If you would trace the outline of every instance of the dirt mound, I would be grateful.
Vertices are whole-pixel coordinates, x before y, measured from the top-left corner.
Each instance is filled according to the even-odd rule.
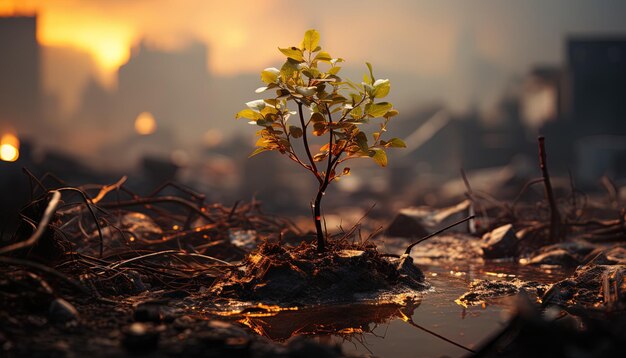
[[[214,286],[221,296],[271,303],[288,304],[303,304],[352,301],[357,300],[360,295],[398,289],[424,290],[428,286],[420,269],[415,266],[410,256],[404,256],[390,260],[379,253],[374,247],[345,244],[332,246],[330,250],[324,253],[318,253],[315,248],[305,243],[293,248],[268,243],[263,245],[256,251],[247,256],[244,262],[245,270],[234,272]]]

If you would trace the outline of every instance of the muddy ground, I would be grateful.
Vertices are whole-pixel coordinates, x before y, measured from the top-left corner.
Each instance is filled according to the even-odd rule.
[[[565,199],[558,203],[560,222],[552,220],[551,206],[543,202],[495,202],[473,193],[466,202],[447,208],[407,208],[383,223],[384,233],[377,229],[380,222],[369,222],[329,237],[329,251],[317,253],[311,233],[304,232],[287,219],[265,214],[257,203],[239,203],[231,207],[205,202],[201,194],[179,189],[141,197],[127,190],[122,181],[105,187],[34,187],[32,202],[22,211],[23,219],[16,232],[5,236],[0,246],[0,345],[2,356],[136,356],[345,357],[342,349],[316,337],[330,334],[347,337],[368,332],[370,326],[400,319],[409,322],[421,296],[432,289],[421,265],[442,265],[461,262],[482,265],[503,260],[547,269],[558,267],[569,271],[568,277],[550,282],[523,281],[506,275],[471,282],[456,304],[467,306],[489,304],[489,300],[504,296],[518,296],[517,313],[501,333],[466,351],[479,356],[569,356],[586,357],[623,355],[626,295],[626,229],[624,211],[613,205],[583,206],[582,201]],[[473,218],[442,234],[436,231],[474,214]],[[414,246],[418,239],[438,234]]]

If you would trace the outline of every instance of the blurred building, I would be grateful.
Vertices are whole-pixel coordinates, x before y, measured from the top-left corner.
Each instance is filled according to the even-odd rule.
[[[11,123],[19,133],[31,134],[35,129],[40,112],[41,98],[40,51],[36,36],[37,30],[37,18],[33,16],[20,16],[16,17],[0,17],[0,131],[3,124]]]
[[[571,100],[567,109],[570,115],[587,123],[588,130],[595,134],[626,134],[626,37],[588,37],[578,38],[569,39],[567,46],[567,67],[569,72],[570,96]]]
[[[181,139],[198,137],[198,128],[205,128],[210,112],[209,74],[207,67],[207,50],[206,45],[199,43],[193,43],[186,47],[176,51],[166,51],[154,49],[142,42],[133,49],[130,60],[119,69],[118,78],[118,104],[120,111],[118,120],[124,123],[133,123],[136,117],[143,112],[150,112],[154,117],[159,127],[176,128],[175,132]]]
[[[552,80],[544,82],[548,88],[553,88],[556,93],[552,104],[545,106],[557,108],[556,120],[545,122],[540,132],[546,135],[553,147],[552,156],[558,158],[556,165],[562,169],[575,169],[577,176],[585,181],[593,181],[605,174],[614,177],[626,177],[626,170],[620,165],[626,161],[626,37],[612,36],[569,37],[566,44],[566,62],[564,66],[564,75],[559,79],[560,85],[556,86]]]

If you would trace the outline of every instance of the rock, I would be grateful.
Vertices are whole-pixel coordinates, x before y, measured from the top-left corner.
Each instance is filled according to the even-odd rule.
[[[122,330],[124,335],[122,342],[123,346],[129,351],[135,353],[143,353],[155,350],[158,346],[160,335],[158,331],[144,323],[137,322],[126,327]]]
[[[230,242],[235,246],[240,248],[246,251],[250,251],[257,247],[257,238],[258,236],[256,230],[241,230],[229,229],[228,233]]]
[[[428,284],[425,283],[425,277],[421,269],[420,269],[415,265],[411,256],[404,254],[399,258],[397,269],[400,274],[400,279],[404,281],[411,287],[421,289],[428,287]]]
[[[48,316],[51,322],[64,323],[77,320],[79,316],[79,314],[75,307],[65,300],[61,298],[57,298],[50,303]]]
[[[470,284],[469,291],[458,298],[455,302],[460,305],[465,307],[483,304],[487,299],[496,298],[513,295],[521,291],[535,295],[540,295],[544,290],[546,286],[537,282],[532,281],[528,282],[517,279],[509,280],[511,281],[489,280],[475,280]]]
[[[158,304],[150,302],[142,302],[137,305],[134,310],[133,315],[133,319],[137,322],[149,322],[158,323],[162,322],[163,318],[162,306]]]
[[[401,211],[394,219],[385,232],[386,235],[392,237],[399,237],[412,238],[423,237],[429,234],[427,231],[420,223],[416,218],[408,214],[406,214]]]
[[[428,207],[411,207],[400,210],[385,232],[387,236],[398,237],[414,238],[423,237],[464,218],[469,216],[470,206],[470,201],[466,200],[458,204],[450,207],[439,209],[435,209]]]
[[[556,248],[546,252],[540,253],[534,256],[524,263],[534,265],[547,265],[567,267],[577,267],[580,263],[579,259],[577,258],[571,253],[564,249],[560,248]]]
[[[518,240],[512,224],[506,224],[495,229],[483,235],[482,242],[483,256],[489,259],[493,259],[510,257],[514,257],[517,252]]]
[[[554,304],[567,307],[571,306],[575,306],[587,308],[604,308],[608,310],[623,310],[626,306],[626,281],[623,276],[626,276],[626,265],[604,265],[588,264],[577,269],[572,277],[556,283],[546,292],[543,299],[544,305]]]
[[[143,281],[140,274],[136,271],[134,270],[130,270],[126,272],[127,279],[128,278],[132,283],[132,293],[136,294],[139,293],[146,291],[148,288]]]

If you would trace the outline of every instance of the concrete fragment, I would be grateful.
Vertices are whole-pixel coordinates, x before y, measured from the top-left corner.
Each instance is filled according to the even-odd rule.
[[[485,258],[493,259],[511,257],[515,256],[517,252],[518,240],[514,230],[512,224],[506,224],[495,229],[483,235],[481,245],[483,250],[483,254]]]

